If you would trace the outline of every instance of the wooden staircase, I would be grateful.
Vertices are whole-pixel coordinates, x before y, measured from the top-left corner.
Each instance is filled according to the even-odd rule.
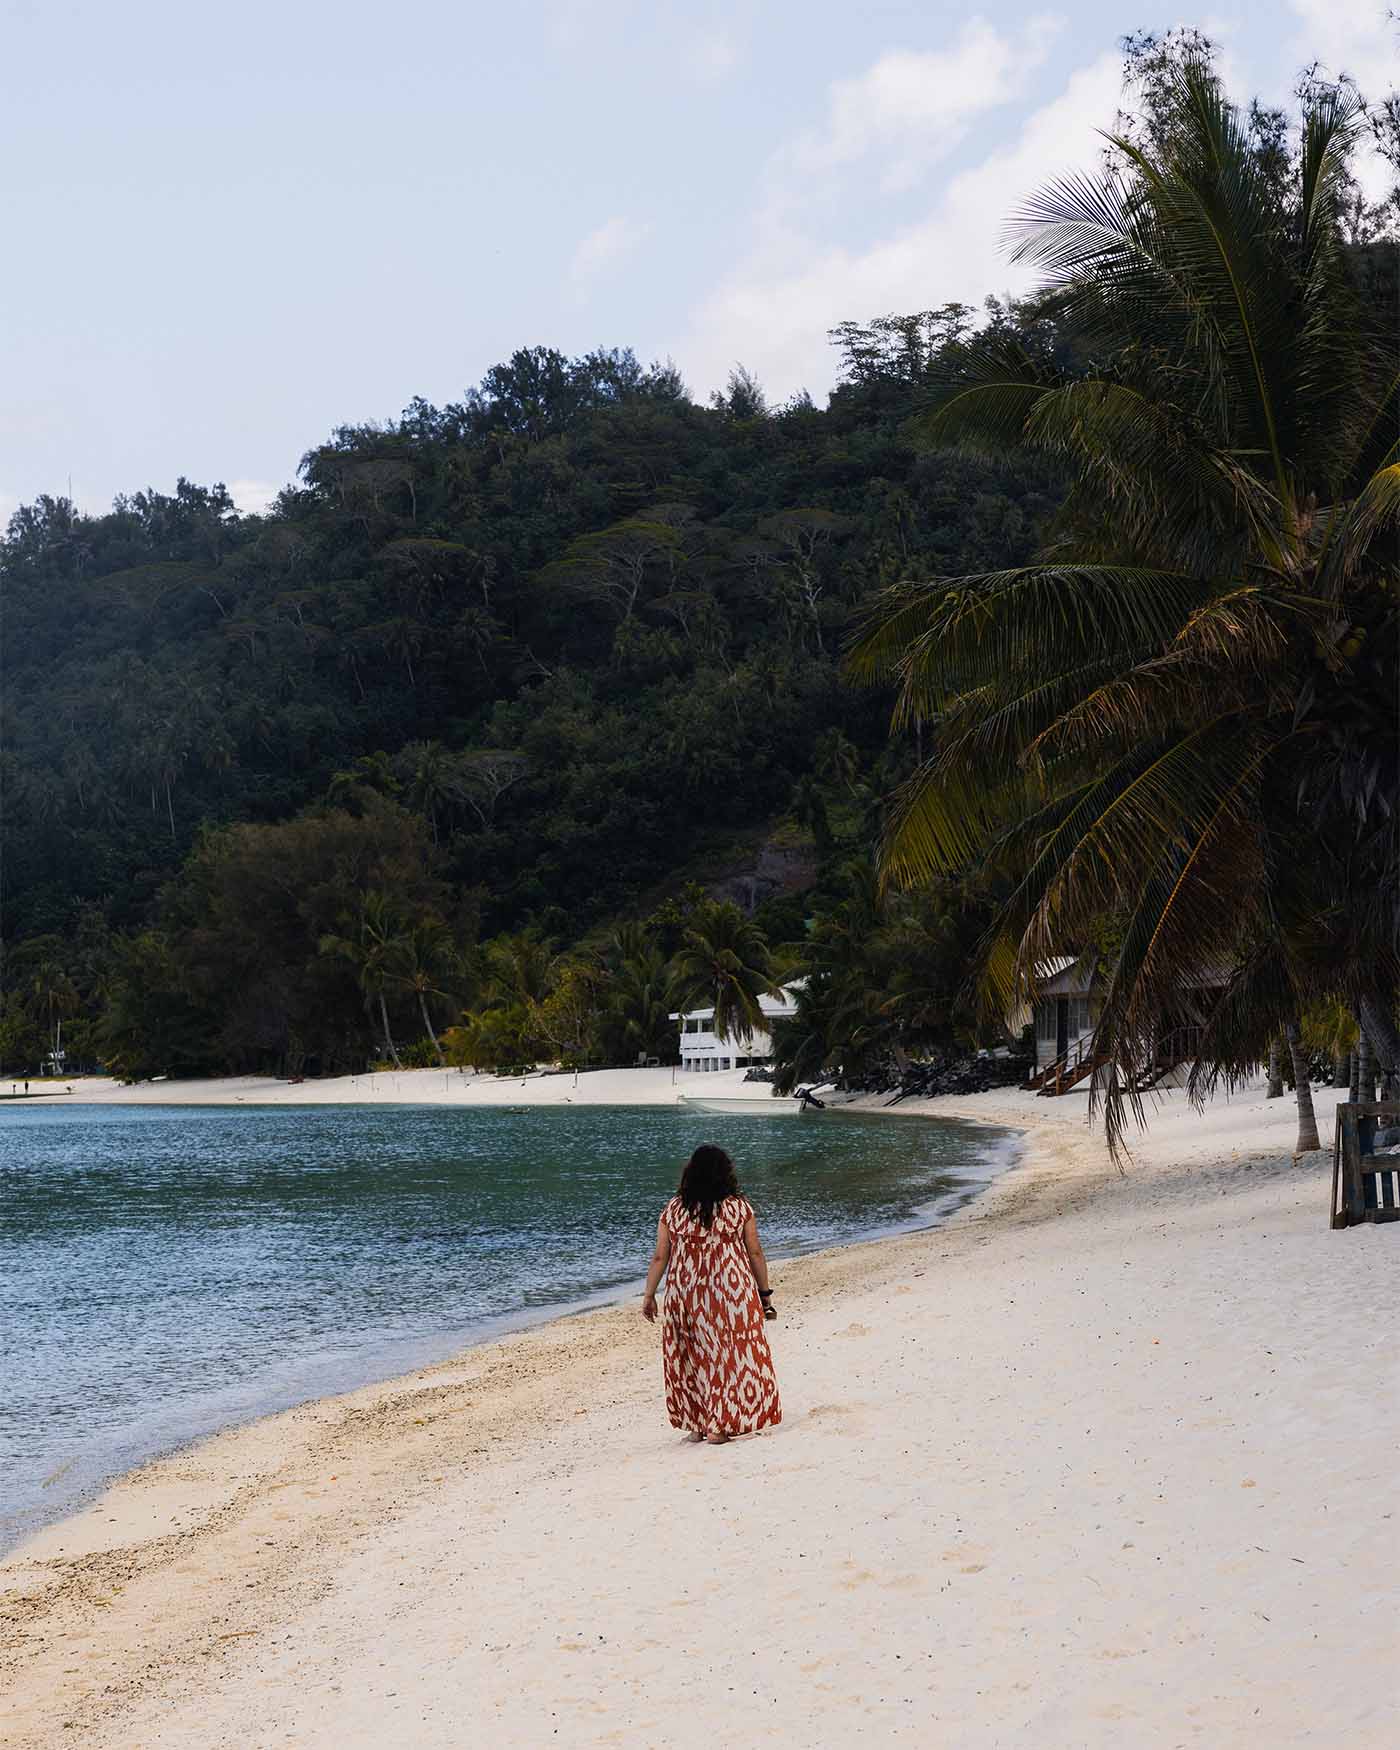
[[[1065,1094],[1090,1076],[1108,1060],[1096,1051],[1093,1036],[1087,1036],[1050,1064],[1034,1073],[1023,1085],[1024,1090],[1037,1092],[1041,1097],[1054,1097]],[[1194,1060],[1198,1054],[1202,1029],[1197,1025],[1177,1029],[1162,1038],[1155,1049],[1151,1066],[1138,1077],[1134,1085],[1137,1093],[1151,1091],[1184,1063]]]
[[[1201,1026],[1188,1026],[1177,1029],[1166,1035],[1157,1043],[1151,1067],[1138,1077],[1135,1086],[1138,1093],[1150,1091],[1160,1086],[1161,1082],[1184,1063],[1195,1060],[1198,1055],[1202,1031]]]
[[[1041,1097],[1055,1097],[1065,1094],[1092,1074],[1106,1060],[1094,1050],[1094,1038],[1090,1036],[1079,1041],[1065,1053],[1043,1069],[1037,1072],[1024,1084],[1026,1091],[1035,1091]]]

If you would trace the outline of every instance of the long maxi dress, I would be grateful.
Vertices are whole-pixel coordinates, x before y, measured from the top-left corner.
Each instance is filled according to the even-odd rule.
[[[776,1425],[781,1419],[781,1405],[758,1292],[741,1235],[753,1212],[745,1198],[729,1197],[716,1207],[709,1229],[675,1197],[666,1206],[662,1216],[671,1238],[663,1323],[663,1361],[667,1408],[671,1425],[694,1433],[737,1435]]]

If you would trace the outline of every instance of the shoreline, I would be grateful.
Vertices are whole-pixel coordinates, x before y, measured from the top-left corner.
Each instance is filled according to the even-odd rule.
[[[53,1511],[6,1530],[0,1522],[0,1567],[37,1537],[99,1508],[106,1494],[150,1467],[191,1454],[209,1442],[318,1403],[335,1401],[362,1391],[387,1388],[502,1341],[541,1330],[550,1325],[616,1307],[630,1300],[645,1271],[632,1279],[605,1285],[572,1299],[520,1308],[488,1318],[479,1326],[406,1340],[365,1358],[368,1370],[346,1363],[341,1381],[307,1393],[269,1392],[260,1406],[238,1409],[216,1423],[173,1438],[84,1485],[78,1493],[55,1504]],[[957,1183],[915,1206],[906,1220],[854,1232],[836,1243],[770,1251],[770,1261],[779,1266],[922,1232],[956,1219],[1017,1165],[1024,1141],[1022,1132],[987,1120],[949,1115],[944,1122],[995,1131],[1001,1159],[995,1160],[996,1143],[989,1143],[959,1176]],[[851,1107],[857,1117],[879,1109]],[[927,1119],[927,1114],[908,1113],[908,1119]],[[70,1469],[78,1460],[70,1459],[60,1470]],[[120,1102],[143,1107],[147,1102]]]
[[[130,1106],[195,1107],[416,1106],[463,1111],[495,1107],[633,1106],[672,1107],[688,1097],[760,1096],[768,1084],[745,1082],[745,1070],[687,1074],[670,1066],[568,1071],[535,1071],[524,1077],[446,1069],[380,1071],[295,1082],[273,1077],[233,1076],[123,1083],[109,1077],[78,1077],[25,1094],[2,1097],[18,1106],[105,1108]],[[889,1089],[802,1114],[780,1109],[770,1115],[815,1117],[851,1112],[919,1116],[927,1102],[910,1096],[891,1108]]]
[[[91,1499],[30,1531],[0,1552],[0,1631],[10,1628],[14,1597],[57,1568],[60,1586],[41,1602],[45,1614],[80,1609],[95,1582],[117,1594],[152,1577],[165,1563],[169,1538],[181,1542],[197,1530],[188,1520],[217,1524],[247,1490],[265,1481],[267,1456],[285,1463],[284,1447],[309,1448],[346,1422],[352,1426],[477,1381],[501,1389],[503,1414],[510,1417],[512,1388],[555,1360],[573,1370],[582,1352],[589,1361],[621,1341],[632,1351],[637,1347],[631,1293],[621,1286],[596,1304],[551,1308],[509,1330],[471,1340],[440,1359],[230,1424],[162,1452],[107,1480]],[[782,1271],[783,1306],[820,1291],[822,1279],[857,1261],[856,1256],[908,1246],[967,1221],[992,1218],[983,1205],[1031,1162],[1030,1132],[1018,1131],[1006,1138],[1011,1156],[1007,1166],[976,1184],[947,1215],[773,1260]],[[978,1114],[905,1112],[905,1118],[944,1117],[1005,1134],[1010,1125]],[[6,1701],[8,1638],[0,1632],[0,1705]],[[242,1634],[236,1630],[205,1645],[205,1653]],[[428,1426],[429,1418],[411,1417],[412,1427]]]
[[[686,1075],[670,1068],[629,1068],[588,1071],[535,1071],[521,1078],[447,1068],[379,1071],[298,1081],[266,1076],[225,1076],[125,1083],[104,1076],[76,1077],[50,1083],[47,1091],[15,1096],[16,1103],[56,1106],[215,1106],[417,1105],[468,1110],[484,1106],[673,1105],[687,1092],[736,1092],[743,1084],[743,1071]]]
[[[906,1103],[905,1116],[966,1117],[1025,1131],[1021,1158],[944,1223],[812,1254],[782,1266],[777,1344],[784,1427],[717,1452],[677,1446],[660,1407],[653,1334],[625,1307],[556,1318],[438,1365],[232,1430],[129,1474],[82,1514],[46,1529],[0,1565],[0,1599],[15,1744],[234,1746],[285,1738],[319,1746],[457,1743],[473,1723],[498,1743],[651,1743],[668,1708],[683,1709],[678,1744],[734,1737],[734,1693],[759,1697],[775,1743],[802,1745],[862,1728],[921,1742],[933,1717],[967,1742],[1387,1742],[1388,1707],[1369,1679],[1383,1659],[1394,1581],[1375,1521],[1347,1505],[1392,1451],[1396,1403],[1369,1376],[1348,1393],[1338,1361],[1396,1298],[1386,1229],[1328,1233],[1324,1157],[1291,1165],[1285,1140],[1292,1113],[1247,1096],[1199,1121],[1172,1102],[1125,1177],[1104,1160],[1071,1100],[1030,1106],[1009,1095]],[[727,1628],[757,1604],[766,1626],[758,1643]],[[701,1570],[685,1565],[696,1535],[708,1552]]]

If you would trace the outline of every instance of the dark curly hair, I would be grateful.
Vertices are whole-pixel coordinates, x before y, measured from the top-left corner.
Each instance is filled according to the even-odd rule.
[[[715,1210],[726,1198],[740,1195],[734,1164],[730,1156],[718,1146],[705,1144],[696,1148],[683,1170],[677,1195],[688,1214],[698,1218],[704,1227],[711,1227]]]

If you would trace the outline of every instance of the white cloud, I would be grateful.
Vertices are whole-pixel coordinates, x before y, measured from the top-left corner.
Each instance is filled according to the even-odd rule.
[[[228,490],[238,511],[244,514],[264,514],[281,489],[272,482],[253,479],[238,479],[228,483]]]
[[[567,271],[569,280],[580,290],[592,283],[598,276],[616,265],[637,246],[645,235],[645,228],[622,216],[613,216],[582,239],[573,251]]]
[[[1028,275],[1008,265],[1005,232],[1008,219],[1025,197],[1058,172],[1092,166],[1102,145],[1096,130],[1110,124],[1121,99],[1121,66],[1117,55],[1105,55],[1074,74],[1059,97],[1030,115],[1013,141],[938,187],[926,215],[897,227],[862,250],[816,241],[794,223],[769,236],[702,304],[676,353],[689,378],[702,388],[721,383],[737,358],[754,367],[772,397],[782,398],[806,386],[817,392],[832,382],[835,361],[826,332],[840,320],[929,308],[954,299],[977,306],[990,291],[1026,287]]]
[[[799,139],[779,161],[799,176],[836,169],[879,153],[886,159],[882,180],[887,188],[909,187],[923,170],[958,144],[978,115],[1017,96],[1063,26],[1063,19],[1049,14],[1033,17],[1018,36],[1004,35],[978,15],[967,21],[952,48],[925,52],[898,50],[885,53],[863,74],[835,82],[830,90],[828,119],[823,132]]]
[[[1374,78],[1387,85],[1394,76],[1397,50],[1397,25],[1389,16],[1384,0],[1290,0],[1291,9],[1301,24],[1295,43],[1295,54],[1301,65],[1318,58],[1330,74],[1349,73],[1365,85]]]

